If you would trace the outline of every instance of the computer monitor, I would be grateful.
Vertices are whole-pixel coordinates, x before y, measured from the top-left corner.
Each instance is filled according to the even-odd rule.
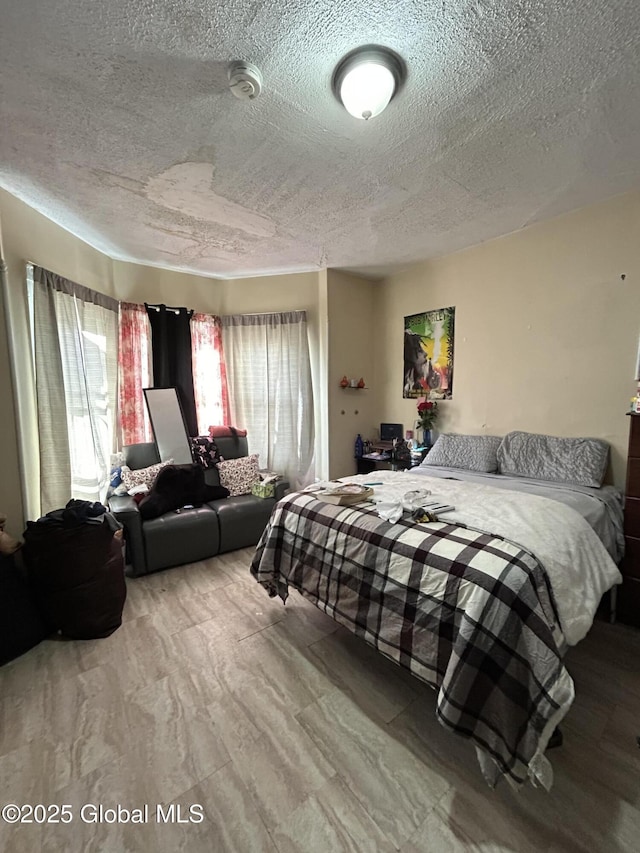
[[[393,439],[397,439],[401,440],[403,437],[403,424],[387,423],[380,423],[380,437],[381,441],[393,441]]]

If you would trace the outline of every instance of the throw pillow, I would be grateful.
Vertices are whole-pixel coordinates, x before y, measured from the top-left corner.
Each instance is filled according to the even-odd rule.
[[[125,465],[121,469],[121,478],[128,491],[137,486],[145,485],[150,489],[153,485],[160,471],[168,465],[173,463],[173,458],[164,462],[157,463],[146,468],[136,469],[132,469]]]
[[[191,450],[193,461],[198,463],[205,469],[211,469],[222,460],[215,441],[212,437],[206,436],[190,437]]]
[[[234,459],[224,460],[218,464],[220,483],[229,490],[231,496],[250,494],[254,483],[258,482],[260,478],[258,463],[258,454],[251,455]]]

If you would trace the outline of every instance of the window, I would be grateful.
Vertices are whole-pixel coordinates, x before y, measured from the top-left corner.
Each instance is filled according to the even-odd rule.
[[[314,412],[306,313],[301,311],[268,314],[227,316],[222,318],[224,349],[229,379],[231,422],[247,429],[251,451],[260,454],[260,465],[285,475],[295,489],[301,488],[314,480]]]
[[[29,276],[33,358],[37,406],[40,471],[40,512],[45,513],[65,505],[71,498],[95,501],[104,501],[108,485],[111,454],[115,448],[118,330],[118,304],[116,300],[69,281],[39,267],[33,267]]]
[[[229,416],[226,371],[222,348],[222,339],[220,319],[210,315],[195,313],[191,317],[192,369],[198,430],[200,435],[208,435],[210,425],[229,425]]]

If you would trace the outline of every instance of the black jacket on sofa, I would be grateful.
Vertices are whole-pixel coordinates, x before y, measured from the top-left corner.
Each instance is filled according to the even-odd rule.
[[[137,504],[130,495],[109,497],[109,509],[125,527],[127,573],[135,577],[166,568],[205,559],[226,552],[257,544],[276,503],[288,490],[290,484],[285,480],[277,482],[274,498],[261,498],[250,494],[204,501],[201,505],[186,509],[179,507],[152,518],[144,519]],[[126,464],[133,469],[148,467],[160,461],[155,443],[144,443],[124,447]],[[248,455],[248,445],[246,436],[234,436],[215,438],[220,454],[226,460]],[[221,487],[217,468],[203,470],[206,486]]]
[[[139,503],[140,516],[145,520],[156,518],[168,512],[182,508],[186,505],[191,507],[200,506],[204,503],[230,497],[230,492],[226,487],[207,484],[205,478],[205,470],[198,462],[190,465],[169,465],[163,468],[159,473],[154,484],[147,495]]]

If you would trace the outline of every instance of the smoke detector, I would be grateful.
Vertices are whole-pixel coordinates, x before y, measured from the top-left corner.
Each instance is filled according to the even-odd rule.
[[[262,88],[262,75],[260,71],[257,67],[250,63],[242,61],[235,61],[230,64],[228,72],[229,84],[232,93],[240,100],[255,100],[259,95]]]

